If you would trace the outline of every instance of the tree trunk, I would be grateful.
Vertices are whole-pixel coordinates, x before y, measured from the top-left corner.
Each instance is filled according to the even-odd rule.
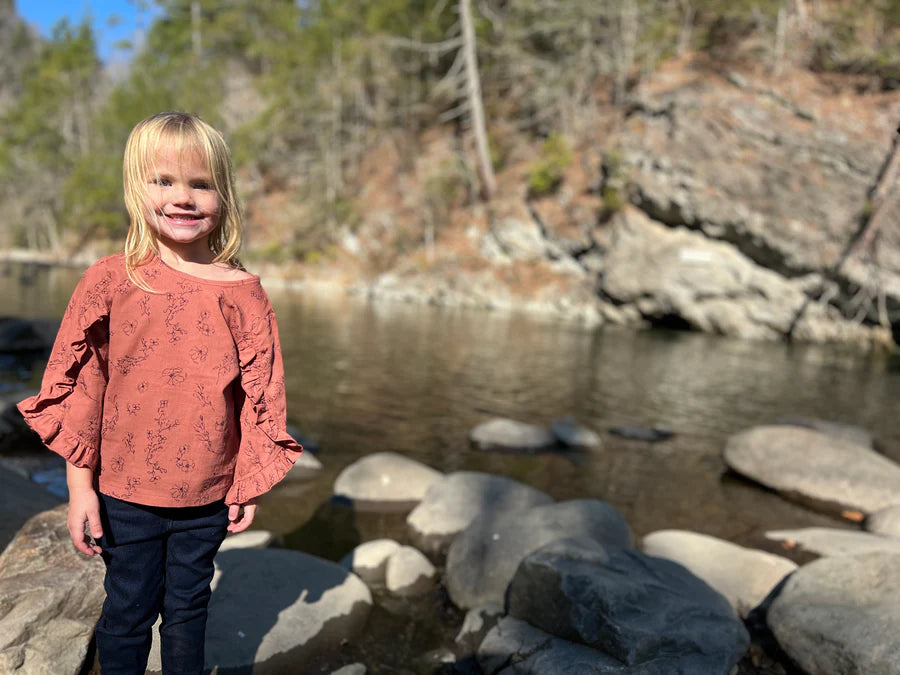
[[[682,20],[679,32],[677,51],[678,55],[683,55],[690,48],[693,26],[696,13],[696,9],[692,0],[681,0],[680,4],[682,9]]]
[[[635,47],[637,40],[639,25],[638,9],[634,0],[622,0],[619,9],[619,26],[618,49],[615,77],[615,88],[613,97],[614,103],[621,104],[625,97],[629,72],[634,64],[635,54]]]
[[[851,255],[858,250],[873,247],[878,230],[885,219],[888,191],[895,183],[900,172],[900,128],[893,135],[891,150],[879,173],[873,186],[870,190],[862,216],[860,226],[848,242],[839,258],[823,275],[828,280],[833,280]],[[811,299],[807,296],[791,323],[787,333],[788,340],[790,339],[797,325],[804,314]],[[879,288],[876,293],[880,294],[884,292]]]
[[[475,35],[471,12],[471,0],[459,0],[459,5],[463,38],[463,48],[465,57],[466,79],[466,87],[476,145],[478,160],[478,169],[482,184],[482,190],[484,199],[489,201],[496,188],[495,179],[491,162],[485,122],[481,89],[477,60]]]

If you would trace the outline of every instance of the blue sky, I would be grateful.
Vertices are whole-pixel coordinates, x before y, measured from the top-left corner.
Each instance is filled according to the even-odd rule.
[[[95,32],[100,58],[107,61],[117,56],[127,58],[127,54],[116,52],[114,47],[117,42],[124,40],[136,41],[142,30],[146,29],[152,21],[152,10],[138,10],[135,2],[127,0],[78,0],[66,2],[59,0],[16,0],[15,4],[18,14],[27,22],[33,26],[44,36],[50,36],[53,27],[60,19],[67,18],[74,24],[80,23],[85,17],[89,16]]]

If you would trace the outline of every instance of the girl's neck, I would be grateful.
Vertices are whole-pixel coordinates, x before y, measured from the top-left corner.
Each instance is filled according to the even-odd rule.
[[[166,245],[164,241],[158,241],[159,257],[165,264],[174,269],[195,277],[216,281],[237,281],[256,278],[244,270],[227,263],[214,261],[214,255],[207,246],[203,248],[197,247],[174,247]]]
[[[199,265],[208,265],[213,264],[215,257],[205,241],[196,243],[203,245],[181,246],[172,246],[161,240],[157,240],[157,244],[161,260],[170,266],[179,269],[184,269],[193,268]]]

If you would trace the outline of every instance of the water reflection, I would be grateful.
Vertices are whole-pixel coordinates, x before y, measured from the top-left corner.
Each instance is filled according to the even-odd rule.
[[[545,490],[557,498],[594,497],[608,500],[625,514],[637,534],[668,527],[683,527],[769,548],[762,531],[832,522],[742,481],[726,477],[720,454],[726,438],[736,431],[788,415],[824,418],[865,426],[889,446],[900,447],[900,419],[894,410],[900,388],[900,370],[891,358],[838,347],[744,342],[682,332],[633,332],[612,327],[593,331],[517,315],[392,303],[373,304],[338,293],[295,293],[269,288],[277,311],[285,359],[290,421],[320,443],[325,470],[320,480],[306,486],[278,486],[261,510],[260,525],[287,536],[292,544],[338,556],[345,537],[322,542],[348,516],[359,537],[403,536],[402,519],[343,514],[329,525],[331,485],[340,470],[367,453],[384,450],[401,452],[443,471],[466,469],[502,473]],[[495,414],[546,425],[555,417],[570,415],[603,434],[604,447],[589,454],[523,456],[479,453],[468,446],[467,433],[473,426]],[[27,286],[19,286],[13,276],[0,279],[7,288],[0,302],[1,313],[30,317],[60,316],[79,272],[51,268]],[[622,439],[602,432],[620,424],[663,425],[677,434],[670,440],[657,444]]]

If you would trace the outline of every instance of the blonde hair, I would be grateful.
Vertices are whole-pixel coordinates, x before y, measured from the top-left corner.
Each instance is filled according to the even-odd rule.
[[[238,255],[242,242],[243,227],[241,210],[236,195],[230,153],[224,140],[219,132],[195,115],[181,112],[163,112],[151,116],[138,123],[131,132],[126,144],[123,163],[124,198],[130,221],[125,247],[125,262],[127,275],[137,285],[147,291],[154,291],[136,269],[159,254],[156,232],[148,221],[147,196],[146,188],[153,172],[157,153],[164,148],[174,149],[178,154],[197,153],[206,164],[219,200],[219,222],[208,238],[215,262],[223,262],[235,268],[241,268]]]

